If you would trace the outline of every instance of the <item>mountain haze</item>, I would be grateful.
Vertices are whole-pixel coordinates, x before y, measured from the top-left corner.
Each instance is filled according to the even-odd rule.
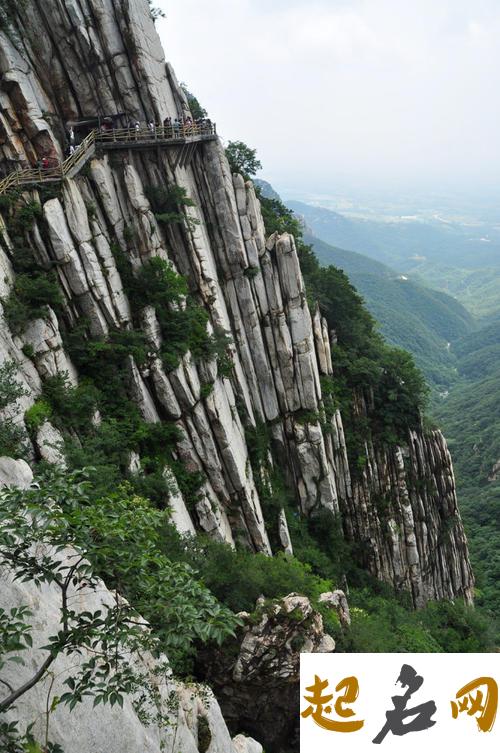
[[[393,268],[417,281],[455,297],[474,315],[480,317],[493,316],[500,311],[500,232],[498,223],[445,221],[437,218],[430,219],[404,218],[381,221],[345,216],[337,212],[297,201],[290,201],[286,204],[302,217],[316,237],[334,246],[358,252]]]

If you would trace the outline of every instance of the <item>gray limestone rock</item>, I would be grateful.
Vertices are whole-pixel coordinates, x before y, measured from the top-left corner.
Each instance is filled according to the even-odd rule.
[[[29,465],[23,460],[16,460],[2,455],[0,458],[0,488],[7,487],[26,489],[31,485],[33,478],[33,474]]]
[[[64,439],[60,431],[53,426],[47,419],[39,428],[36,435],[36,445],[42,459],[47,462],[65,469],[66,465],[64,454]]]
[[[347,598],[344,592],[340,590],[336,590],[331,592],[322,593],[319,598],[319,602],[327,604],[330,607],[336,610],[342,627],[349,627],[351,623],[351,617]]]

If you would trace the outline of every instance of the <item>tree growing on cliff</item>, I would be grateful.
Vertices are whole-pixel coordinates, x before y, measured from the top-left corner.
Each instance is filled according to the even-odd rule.
[[[160,691],[169,666],[159,660],[153,676],[134,657],[148,653],[158,657],[165,651],[175,658],[187,651],[194,640],[223,640],[239,622],[194,576],[192,569],[186,564],[172,562],[161,552],[160,535],[169,513],[156,510],[145,500],[129,493],[125,487],[105,499],[91,500],[85,474],[79,473],[64,477],[61,473],[55,473],[27,491],[3,489],[0,494],[0,567],[5,568],[15,580],[51,588],[59,610],[57,630],[35,654],[36,668],[32,671],[27,663],[22,681],[5,671],[10,664],[24,665],[23,655],[34,645],[34,633],[30,623],[32,614],[27,604],[0,609],[0,670],[4,670],[0,686],[0,714],[14,707],[17,701],[37,684],[47,681],[47,720],[59,704],[66,704],[72,710],[86,698],[93,698],[93,704],[123,705],[125,695],[129,697],[141,722],[166,724],[169,709]],[[63,674],[67,689],[60,697],[52,696],[52,673],[60,657],[70,658],[70,666]],[[1,750],[15,750],[16,725],[1,723],[0,729]],[[105,590],[99,576],[105,572],[108,590],[99,600],[98,609],[85,608],[85,598]],[[50,750],[46,739],[41,750]]]
[[[233,173],[240,173],[247,179],[255,175],[262,166],[256,155],[256,150],[251,148],[241,141],[230,141],[225,151],[226,155]]]

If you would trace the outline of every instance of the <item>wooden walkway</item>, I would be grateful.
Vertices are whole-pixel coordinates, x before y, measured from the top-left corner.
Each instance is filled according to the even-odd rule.
[[[116,129],[108,131],[92,131],[76,148],[74,154],[55,167],[41,167],[14,171],[0,182],[0,195],[15,187],[45,183],[52,183],[75,177],[85,165],[97,152],[124,149],[144,149],[177,148],[175,167],[189,164],[198,143],[217,139],[215,124],[186,125],[158,127],[153,129],[145,128]]]

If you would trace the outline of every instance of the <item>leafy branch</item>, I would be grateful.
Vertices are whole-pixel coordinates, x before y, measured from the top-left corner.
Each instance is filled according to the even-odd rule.
[[[221,606],[205,587],[196,580],[190,566],[171,562],[161,551],[160,534],[168,513],[153,509],[147,501],[129,493],[125,487],[106,499],[91,499],[85,474],[81,472],[65,477],[57,471],[29,490],[3,489],[0,493],[0,565],[10,570],[13,579],[38,586],[51,586],[58,599],[59,621],[57,630],[38,651],[43,652],[37,669],[23,682],[15,685],[4,680],[0,686],[0,713],[12,708],[19,699],[47,676],[58,657],[75,657],[75,667],[65,670],[66,691],[51,704],[51,712],[59,704],[67,704],[71,710],[85,699],[92,698],[94,704],[122,705],[128,695],[141,721],[164,725],[168,721],[161,689],[170,671],[166,662],[158,659],[165,650],[176,655],[187,651],[194,640],[223,640],[239,622],[229,610]],[[29,624],[30,612],[26,605],[0,611],[0,669],[12,661],[24,665],[23,652],[33,646],[32,630]],[[81,597],[98,591],[103,594],[98,610],[78,609]],[[151,671],[139,659],[145,655],[156,657],[155,669]],[[115,591],[106,590],[99,573],[106,573],[108,583]]]

